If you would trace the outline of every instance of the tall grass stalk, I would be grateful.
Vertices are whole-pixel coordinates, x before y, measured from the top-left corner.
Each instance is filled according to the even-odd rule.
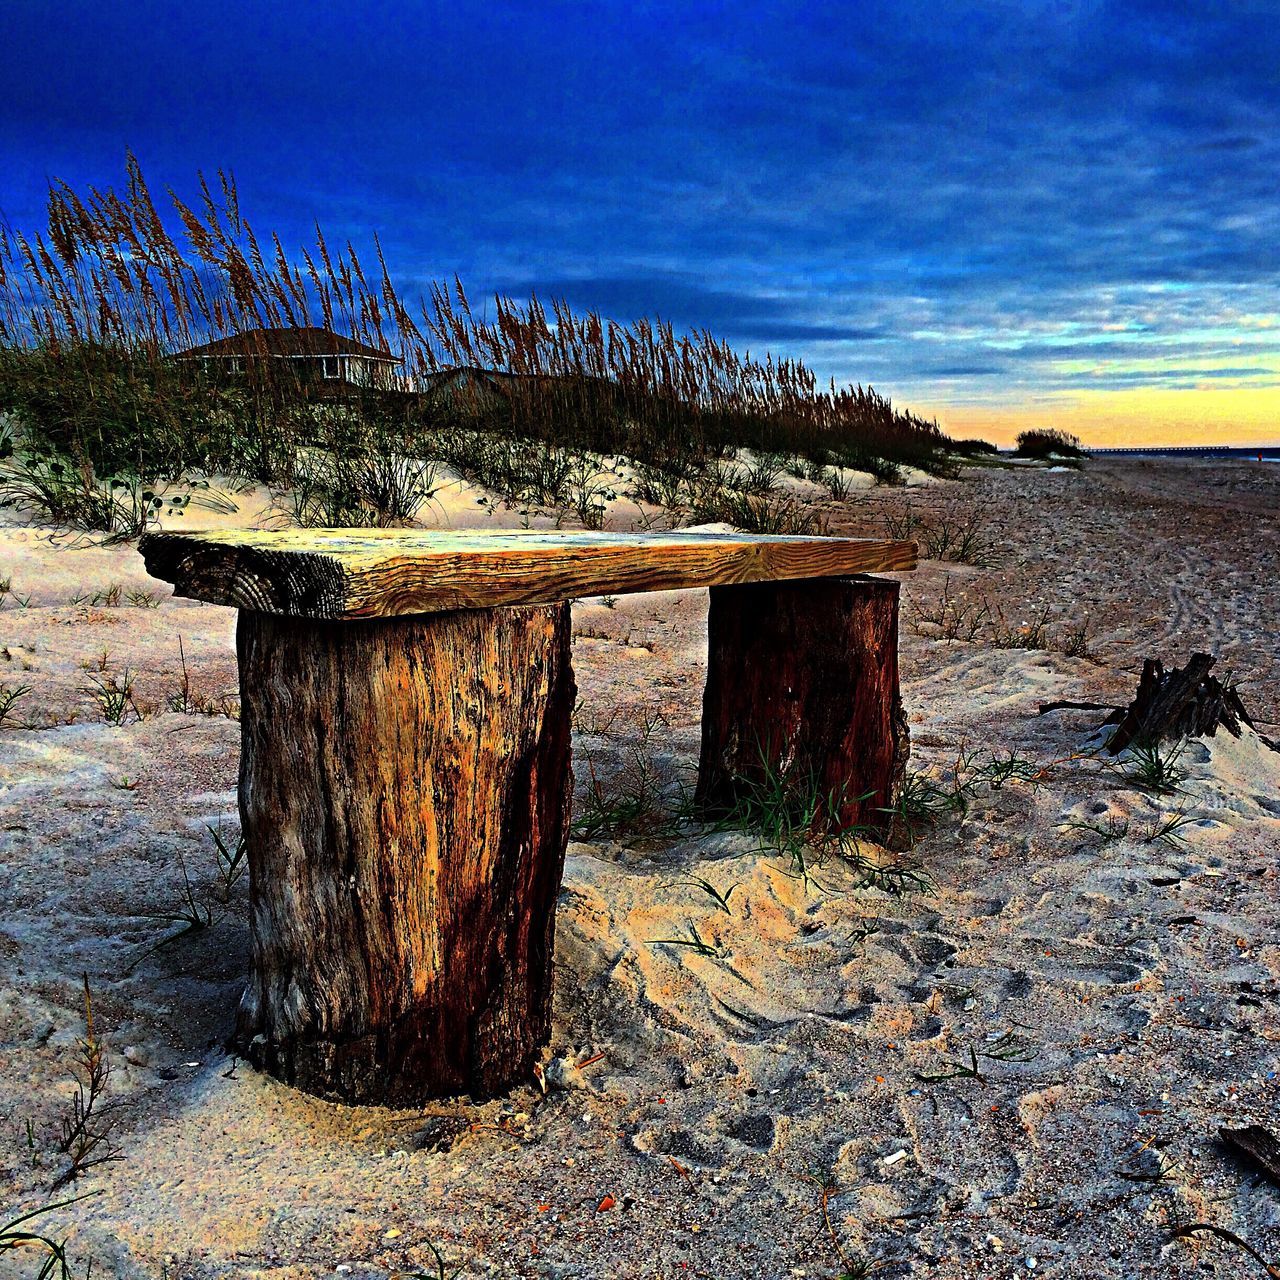
[[[413,518],[432,482],[414,461],[370,471],[370,458],[447,459],[467,473],[486,474],[496,465],[520,469],[530,502],[564,502],[590,524],[601,506],[585,477],[573,493],[573,454],[625,456],[681,483],[737,448],[755,453],[743,481],[764,513],[784,457],[802,456],[821,466],[863,468],[891,480],[902,465],[944,470],[946,439],[936,424],[897,408],[871,387],[825,385],[799,360],[741,355],[705,330],[682,333],[660,319],[621,324],[557,301],[498,299],[477,311],[459,280],[434,283],[416,304],[402,295],[376,238],[370,255],[328,240],[318,227],[313,242],[290,254],[279,237],[250,225],[230,174],[198,179],[195,198],[155,197],[131,154],[121,189],[50,184],[45,226],[35,231],[0,225],[0,409],[18,423],[14,455],[0,461],[0,496],[46,508],[53,518],[131,536],[153,516],[157,485],[194,470],[293,486],[304,450],[319,450],[363,479],[361,487],[325,484],[298,511],[307,522],[357,519],[389,523]],[[270,358],[264,330],[319,327],[371,346],[399,363],[393,383],[367,386],[310,377],[303,362]],[[234,372],[176,356],[205,342],[236,334],[244,354]],[[51,481],[51,458],[64,469]]]

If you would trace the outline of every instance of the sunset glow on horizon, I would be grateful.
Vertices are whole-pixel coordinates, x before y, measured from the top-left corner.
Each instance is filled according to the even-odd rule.
[[[1280,389],[1223,391],[1217,388],[1187,391],[1159,391],[1097,392],[1020,407],[928,405],[922,401],[904,401],[927,418],[935,418],[946,432],[958,438],[981,437],[1001,446],[1012,446],[1019,432],[1036,427],[1053,427],[1075,434],[1087,448],[1172,447],[1212,444],[1234,447],[1280,446]]]

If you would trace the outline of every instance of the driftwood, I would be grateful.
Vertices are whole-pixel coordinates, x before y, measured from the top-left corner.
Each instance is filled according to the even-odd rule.
[[[899,584],[886,579],[836,579],[715,587],[711,590],[708,667],[696,801],[710,811],[729,807],[744,794],[779,781],[789,789],[817,794],[819,823],[841,831],[861,826],[887,832],[909,753],[909,733],[899,693],[897,642]]]
[[[1114,723],[1124,708],[1109,704],[1070,700],[1058,700],[1053,702],[1041,703],[1038,710],[1038,715],[1044,715],[1061,710],[1109,711],[1113,713],[1113,718],[1105,723]]]
[[[241,612],[238,639],[243,704],[240,800],[251,873],[251,975],[239,1013],[238,1042],[243,1056],[290,1084],[347,1102],[410,1106],[447,1094],[494,1095],[525,1079],[549,1034],[555,904],[568,835],[572,706],[569,605],[455,612],[361,623],[324,623]]]
[[[1219,1132],[1221,1139],[1238,1154],[1245,1156],[1257,1166],[1275,1185],[1280,1186],[1280,1143],[1274,1134],[1262,1126],[1254,1124],[1238,1129],[1220,1127]]]
[[[1274,750],[1280,750],[1280,744],[1260,733],[1233,684],[1220,682],[1209,673],[1217,659],[1211,655],[1195,652],[1186,666],[1166,673],[1159,659],[1146,659],[1136,696],[1127,707],[1088,701],[1060,700],[1039,704],[1039,716],[1063,710],[1106,711],[1111,713],[1102,724],[1118,726],[1107,742],[1108,751],[1115,755],[1132,745],[1214,735],[1220,726],[1237,738],[1245,725],[1256,732],[1263,743]]]
[[[1215,656],[1194,652],[1186,666],[1166,672],[1160,659],[1146,659],[1136,696],[1123,714],[1106,722],[1118,724],[1106,747],[1111,755],[1117,754],[1133,743],[1147,744],[1193,737],[1214,736],[1219,727],[1223,727],[1234,737],[1239,737],[1243,726],[1254,726],[1234,686],[1222,683],[1209,672],[1216,662]]]
[[[1200,1233],[1209,1234],[1235,1246],[1260,1265],[1263,1273],[1274,1280],[1280,1280],[1280,1270],[1273,1266],[1255,1249],[1238,1235],[1227,1229],[1210,1223],[1192,1223],[1176,1227],[1171,1234],[1172,1239],[1189,1239]]]

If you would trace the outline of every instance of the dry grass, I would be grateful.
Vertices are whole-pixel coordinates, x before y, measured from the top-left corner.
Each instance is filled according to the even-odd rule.
[[[193,469],[294,486],[306,449],[324,451],[331,474],[303,474],[312,489],[297,513],[306,523],[409,520],[430,493],[431,477],[412,468],[369,474],[369,458],[444,459],[521,501],[562,504],[586,525],[597,519],[606,483],[582,470],[581,454],[638,459],[669,488],[694,481],[733,448],[751,448],[761,457],[734,488],[767,502],[785,456],[803,456],[817,468],[854,465],[891,479],[900,464],[944,469],[946,442],[936,424],[897,409],[869,386],[823,387],[801,361],[740,355],[704,330],[681,334],[659,320],[622,325],[557,301],[496,299],[478,315],[459,281],[435,284],[417,305],[401,297],[377,241],[368,265],[352,244],[332,245],[317,227],[314,243],[290,257],[277,235],[258,233],[243,216],[233,179],[200,180],[194,202],[172,193],[157,203],[131,155],[123,190],[50,186],[47,225],[36,233],[0,226],[0,410],[12,413],[21,435],[0,449],[0,500],[34,504],[65,523],[131,538],[165,502],[186,500],[181,478]],[[209,373],[198,361],[174,361],[173,353],[220,336],[293,326],[322,326],[376,348],[401,362],[396,387],[314,383],[291,361],[247,358],[237,375]]]

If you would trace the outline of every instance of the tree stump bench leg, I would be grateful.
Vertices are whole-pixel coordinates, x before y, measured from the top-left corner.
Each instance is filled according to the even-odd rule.
[[[897,645],[899,583],[869,578],[830,578],[711,587],[708,668],[696,800],[708,810],[724,809],[769,780],[820,798],[819,823],[831,831],[865,826],[886,835],[909,755],[909,734],[899,692]]]
[[[358,622],[321,622],[242,611],[237,636],[242,696],[241,815],[251,863],[251,978],[240,1007],[237,1039],[246,1057],[272,1074],[310,1092],[354,1103],[410,1105],[460,1092],[489,1097],[526,1078],[549,1033],[555,907],[567,841],[571,792],[570,733],[574,697],[568,604],[451,612]]]

